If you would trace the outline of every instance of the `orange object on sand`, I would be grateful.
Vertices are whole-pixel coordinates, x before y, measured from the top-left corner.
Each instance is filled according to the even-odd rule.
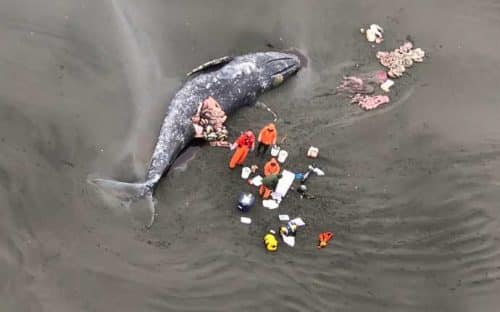
[[[264,166],[264,176],[268,176],[272,174],[277,174],[279,173],[281,169],[279,164],[275,158],[272,158],[271,160],[267,162]]]
[[[262,184],[259,188],[259,194],[263,199],[267,199],[271,196],[272,190],[267,187],[263,185]]]
[[[229,168],[233,169],[238,165],[243,165],[249,151],[249,148],[245,145],[237,147],[237,148],[232,157],[229,163]]]
[[[334,234],[331,232],[324,232],[320,234],[319,235],[319,245],[316,247],[321,248],[323,248],[327,246],[329,241],[334,237]]]
[[[258,141],[266,145],[274,145],[276,144],[277,136],[277,131],[275,126],[274,123],[270,123],[263,128],[262,128],[260,132],[259,131]]]

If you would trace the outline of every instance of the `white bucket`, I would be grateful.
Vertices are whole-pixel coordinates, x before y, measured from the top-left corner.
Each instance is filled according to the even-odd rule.
[[[276,145],[274,145],[273,147],[272,145],[271,152],[271,156],[275,157],[278,156],[278,155],[280,151],[280,147]]]
[[[242,169],[241,178],[244,179],[248,179],[250,175],[251,171],[252,170],[248,167],[243,167]]]
[[[288,154],[288,152],[284,150],[279,151],[278,160],[280,163],[284,163],[287,158]]]
[[[262,178],[263,180],[262,176],[258,175],[256,176],[255,177],[251,179],[250,183],[255,186],[260,187],[258,186],[262,185]]]

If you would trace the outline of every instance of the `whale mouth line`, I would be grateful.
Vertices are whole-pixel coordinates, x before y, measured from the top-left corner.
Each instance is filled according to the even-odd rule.
[[[273,63],[271,62],[281,61],[292,60],[292,58],[288,57],[280,57],[282,58],[278,58],[272,59],[267,61],[266,64]]]
[[[292,72],[291,70],[290,72],[290,69],[294,69],[293,71],[297,71],[298,69],[298,67],[297,66],[292,64],[285,68],[275,73],[274,74],[274,75],[285,74]]]

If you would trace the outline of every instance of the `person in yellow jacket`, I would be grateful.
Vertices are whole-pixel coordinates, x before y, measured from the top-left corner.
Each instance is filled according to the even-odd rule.
[[[278,136],[276,128],[274,124],[275,123],[270,123],[260,130],[257,141],[258,141],[257,154],[258,155],[263,154],[261,155],[265,155],[271,145],[275,145],[277,141],[277,136]]]

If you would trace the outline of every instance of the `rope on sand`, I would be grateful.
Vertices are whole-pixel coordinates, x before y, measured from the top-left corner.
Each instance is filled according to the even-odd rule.
[[[273,122],[276,122],[279,118],[277,114],[272,110],[264,103],[260,101],[259,100],[256,104],[256,108],[257,107],[263,108],[273,115],[274,119],[273,118]]]

